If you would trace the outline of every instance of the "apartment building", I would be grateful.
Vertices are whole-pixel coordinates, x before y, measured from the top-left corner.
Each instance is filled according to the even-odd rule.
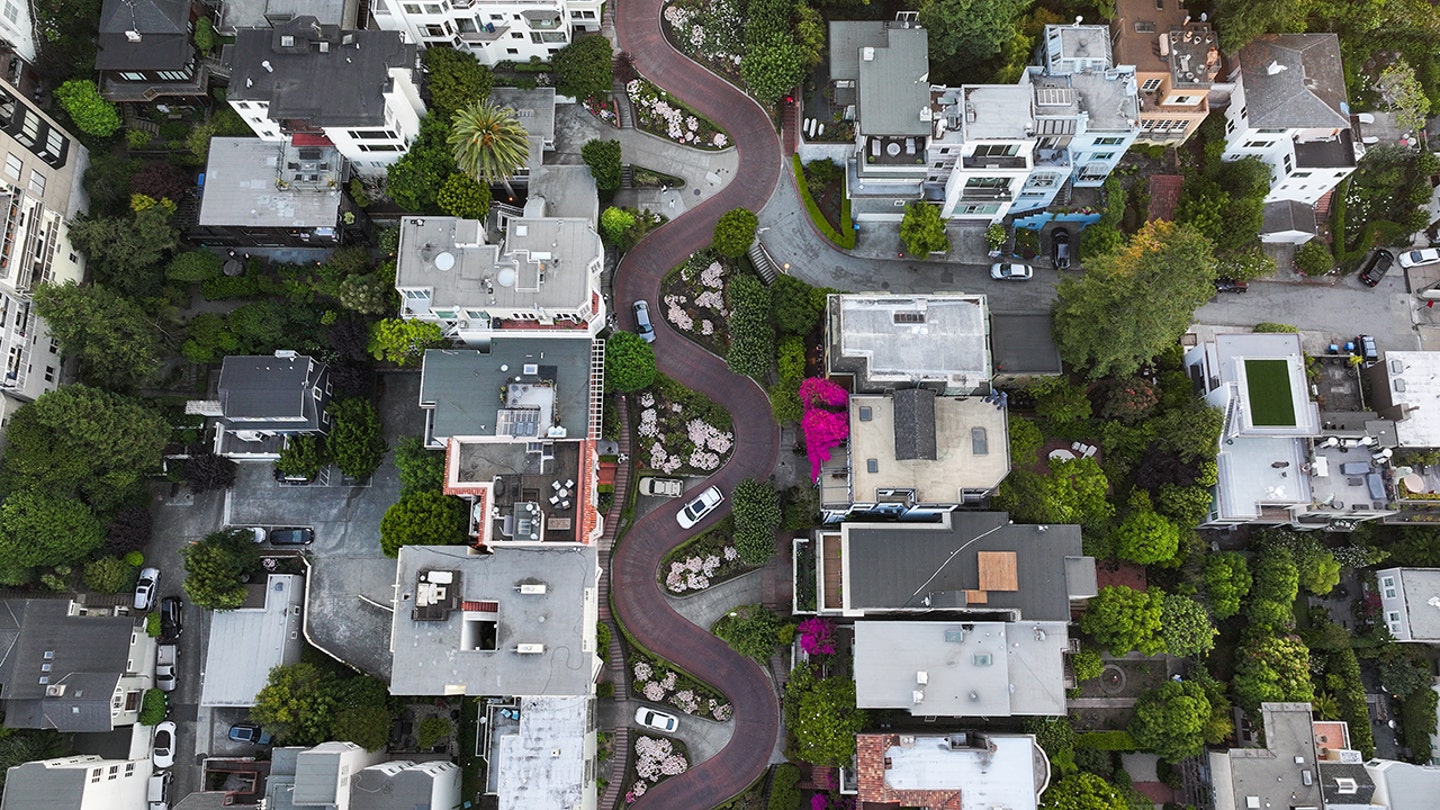
[[[452,47],[470,53],[483,64],[492,65],[504,61],[516,62],[547,61],[582,32],[599,32],[603,1],[593,0],[371,0],[371,21],[382,30],[402,32],[406,42],[418,45],[422,49],[437,45]]]
[[[1208,22],[1194,19],[1180,0],[1117,0],[1110,26],[1115,63],[1135,66],[1139,92],[1139,114],[1141,126],[1136,143],[1170,146],[1184,143],[1196,130],[1210,112],[1210,90],[1220,77],[1223,61],[1215,32]]]
[[[1240,50],[1232,77],[1235,84],[1230,106],[1226,110],[1226,146],[1222,159],[1232,161],[1254,156],[1271,168],[1271,185],[1265,203],[1291,200],[1312,206],[1353,172],[1365,149],[1353,132],[1338,38],[1334,33],[1264,35],[1254,39]]]

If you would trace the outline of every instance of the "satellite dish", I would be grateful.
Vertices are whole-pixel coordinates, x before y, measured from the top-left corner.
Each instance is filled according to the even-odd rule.
[[[503,287],[509,288],[514,286],[517,280],[517,275],[514,269],[508,268],[504,268],[497,274],[497,282]]]
[[[438,269],[442,271],[447,271],[452,269],[455,263],[455,258],[453,254],[447,251],[438,254],[435,258],[435,264]]]

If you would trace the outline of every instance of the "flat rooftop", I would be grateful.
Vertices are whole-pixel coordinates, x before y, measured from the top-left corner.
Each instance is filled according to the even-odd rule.
[[[390,645],[393,658],[390,692],[396,695],[571,696],[589,694],[598,660],[594,654],[597,613],[597,560],[595,548],[579,546],[515,547],[491,554],[478,554],[459,546],[411,546],[401,548],[396,569],[395,598]],[[413,606],[434,599],[458,601],[459,607],[438,618],[432,610],[415,619]]]
[[[266,685],[272,667],[297,663],[300,659],[303,645],[299,637],[304,597],[304,580],[301,576],[270,574],[263,583],[250,586],[246,605],[235,611],[218,611],[213,614],[202,681],[201,706],[253,706],[258,692]]]
[[[1372,378],[1375,386],[1384,386],[1384,393],[1377,392],[1383,402],[1386,395],[1393,408],[1389,414],[1395,418],[1395,430],[1400,446],[1426,448],[1440,447],[1440,409],[1434,406],[1440,399],[1440,352],[1420,351],[1387,351],[1383,352],[1383,372]]]
[[[1287,508],[1312,503],[1311,477],[1302,470],[1308,461],[1305,439],[1280,436],[1257,436],[1243,435],[1227,440],[1217,456],[1218,504],[1221,516],[1227,518],[1258,519],[1266,506]]]
[[[1261,706],[1267,747],[1235,749],[1210,754],[1216,810],[1246,810],[1250,808],[1295,808],[1307,806],[1321,807],[1321,781],[1315,778],[1316,758],[1311,721],[1311,706],[1307,703],[1266,703]]]
[[[429,350],[424,355],[419,406],[428,409],[427,437],[439,442],[451,437],[492,437],[514,442],[586,438],[589,429],[590,365],[593,342],[587,335],[576,338],[497,338],[488,350]]]
[[[1440,612],[1430,602],[1440,596],[1440,569],[1432,568],[1400,568],[1400,581],[1407,609],[1407,619],[1412,637],[1419,639],[1440,639]]]
[[[929,76],[928,31],[918,26],[910,27],[889,25],[884,29],[888,37],[886,46],[860,46],[858,69],[858,128],[861,135],[880,135],[923,136],[929,134],[931,121],[921,113],[928,110],[930,90]]]
[[[859,503],[880,500],[878,489],[913,489],[919,503],[961,503],[965,490],[989,490],[999,485],[1010,470],[1007,411],[979,398],[934,397],[932,424],[902,426],[897,434],[897,404],[895,398],[877,395],[855,395],[849,401],[851,432],[849,442],[853,499]],[[934,458],[904,458],[899,449],[904,433],[927,432]]]
[[[959,732],[948,735],[861,734],[857,738],[860,800],[866,804],[896,802],[904,806],[983,808],[1003,807],[1012,810],[1036,810],[1039,795],[1049,784],[1051,771],[1045,754],[1031,735],[985,734],[977,732]],[[952,798],[964,800],[951,805]]]
[[[498,774],[496,789],[499,810],[532,810],[536,808],[566,808],[582,806],[585,791],[592,789],[587,782],[586,741],[590,733],[589,718],[593,709],[589,696],[529,697],[520,700],[518,728],[508,729],[490,742],[494,767]]]
[[[547,144],[553,144],[555,137],[555,125],[556,93],[555,88],[544,88],[528,89],[504,87],[496,87],[491,90],[489,97],[490,103],[514,110],[517,118],[529,135],[539,137]]]
[[[336,228],[343,199],[341,189],[347,173],[345,162],[334,147],[296,147],[287,142],[279,143],[252,138],[216,137],[211,143],[198,219],[199,226],[232,226],[266,228]]]
[[[1237,419],[1228,429],[1229,434],[1285,436],[1315,436],[1319,430],[1318,408],[1310,399],[1304,351],[1298,335],[1286,333],[1217,334],[1214,341],[1214,360],[1221,382],[1232,384],[1240,397],[1235,415]],[[1209,394],[1211,404],[1224,405],[1220,400],[1230,397],[1223,386]]]
[[[916,716],[995,717],[1030,715],[1059,716],[1067,712],[1063,662],[1069,643],[1066,621],[1002,623],[998,622],[855,621],[855,677],[859,707],[903,709]]]
[[[967,140],[1002,139],[1024,139],[1033,132],[1034,103],[1035,99],[1033,88],[1023,85],[966,85],[961,88],[964,104],[963,132]]]
[[[830,347],[827,359],[832,372],[855,374],[857,392],[935,381],[943,383],[947,389],[975,390],[989,383],[991,373],[988,306],[984,295],[941,294],[925,296],[900,296],[862,294],[829,296],[827,331]]]

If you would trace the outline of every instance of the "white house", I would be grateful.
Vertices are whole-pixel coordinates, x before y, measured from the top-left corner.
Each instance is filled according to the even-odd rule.
[[[138,808],[146,806],[147,784],[153,770],[149,755],[135,759],[106,759],[94,754],[85,754],[28,762],[8,768],[0,810],[31,810],[42,807],[57,810],[109,810],[113,808]]]
[[[1222,157],[1227,162],[1255,156],[1271,168],[1271,188],[1264,202],[1291,200],[1312,206],[1353,171],[1365,148],[1354,138],[1337,35],[1331,33],[1264,35],[1253,40],[1238,52],[1231,103],[1226,112],[1226,144]]]
[[[1376,571],[1378,593],[1381,601],[1381,613],[1391,634],[1396,640],[1440,644],[1440,568],[1408,568],[1396,567]]]
[[[0,38],[10,45],[20,57],[28,61],[34,61],[37,54],[33,35],[34,28],[29,10],[29,3],[19,0],[0,0]]]
[[[338,26],[321,24],[313,17],[304,15],[272,28],[242,29],[230,49],[232,74],[227,100],[260,138],[272,141],[290,140],[297,146],[334,146],[359,174],[374,177],[383,175],[387,167],[402,157],[417,134],[425,109],[416,85],[417,55],[414,45],[406,45],[398,33],[383,31],[344,31]]]
[[[371,0],[371,21],[382,30],[402,32],[406,42],[425,48],[437,45],[448,46],[473,54],[482,64],[491,65],[504,61],[527,62],[534,58],[546,62],[559,50],[569,44],[578,33],[599,31],[603,3],[598,0]]]

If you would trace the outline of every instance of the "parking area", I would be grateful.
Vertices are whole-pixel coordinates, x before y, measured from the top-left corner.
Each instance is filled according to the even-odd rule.
[[[314,645],[387,682],[390,674],[389,637],[395,561],[381,553],[378,528],[385,512],[399,497],[399,479],[389,453],[376,473],[363,486],[313,485],[304,486],[282,485],[274,479],[270,463],[244,464],[225,502],[224,519],[231,526],[309,526],[315,529],[315,541],[303,551],[309,562],[305,621],[306,635]],[[387,441],[392,447],[400,437],[420,434],[425,419],[418,405],[419,373],[405,372],[380,375],[379,407]]]

